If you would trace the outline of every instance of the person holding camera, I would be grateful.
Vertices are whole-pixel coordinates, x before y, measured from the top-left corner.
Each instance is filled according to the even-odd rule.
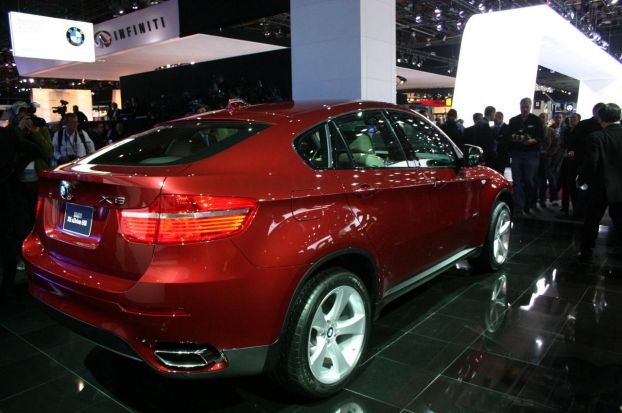
[[[95,152],[95,145],[88,135],[86,131],[78,129],[78,120],[76,114],[70,113],[65,116],[65,127],[57,131],[54,135],[52,142],[54,149],[52,162],[54,166],[67,163]]]
[[[510,148],[513,189],[515,198],[516,210],[518,215],[530,215],[530,209],[535,203],[535,179],[539,163],[539,156],[540,146],[544,135],[542,122],[539,117],[531,113],[532,101],[530,98],[526,97],[520,100],[520,114],[510,119],[508,127],[511,138]]]

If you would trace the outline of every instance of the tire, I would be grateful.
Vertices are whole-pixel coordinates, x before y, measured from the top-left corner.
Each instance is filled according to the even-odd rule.
[[[341,268],[331,268],[316,275],[307,282],[295,299],[285,327],[278,361],[272,376],[278,383],[294,392],[307,398],[320,398],[329,396],[341,390],[351,378],[359,365],[367,344],[371,327],[371,308],[369,295],[362,281],[351,272]]]
[[[494,206],[493,210],[486,234],[486,238],[479,256],[471,260],[471,264],[479,271],[495,271],[502,267],[507,259],[510,238],[511,222],[511,212],[509,206],[504,201],[498,201]]]

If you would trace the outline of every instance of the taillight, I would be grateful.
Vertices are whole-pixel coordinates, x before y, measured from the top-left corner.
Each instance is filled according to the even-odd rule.
[[[257,207],[257,201],[245,198],[217,197],[194,195],[160,195],[149,207],[142,209],[127,209],[119,211],[119,219],[121,232],[125,239],[136,242],[162,244],[179,244],[206,241],[233,235],[243,231],[248,225]]]
[[[36,212],[35,216],[39,216],[39,214],[43,205],[44,200],[43,197],[39,196],[37,200],[36,208]]]

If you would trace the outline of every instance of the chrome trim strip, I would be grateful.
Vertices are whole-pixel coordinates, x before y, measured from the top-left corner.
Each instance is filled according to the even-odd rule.
[[[219,211],[214,211],[195,213],[171,214],[159,214],[160,219],[188,218],[195,218],[214,217],[231,215],[244,214],[248,213],[250,209],[246,208],[246,209],[227,210]]]
[[[214,211],[195,213],[171,214],[167,214],[127,211],[122,211],[122,217],[139,218],[158,218],[162,219],[195,218],[215,217],[231,215],[244,214],[248,213],[250,209],[246,208],[246,209],[227,210],[221,211]]]
[[[474,248],[468,248],[457,253],[436,264],[428,269],[411,278],[400,283],[394,286],[385,292],[385,296],[388,296],[400,290],[407,288],[411,285],[420,281],[425,278],[430,276],[452,263],[457,261],[471,253],[476,249]]]

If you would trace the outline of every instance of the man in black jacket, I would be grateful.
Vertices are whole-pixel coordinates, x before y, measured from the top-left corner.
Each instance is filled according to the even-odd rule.
[[[493,131],[495,154],[492,168],[494,169],[503,175],[507,166],[509,166],[510,162],[509,148],[510,140],[509,127],[504,121],[504,114],[499,111],[495,113]]]
[[[539,151],[541,143],[543,139],[543,126],[539,117],[531,113],[532,100],[526,97],[520,100],[520,114],[510,119],[509,124],[509,131],[511,138],[510,148],[513,185],[516,206],[515,210],[518,215],[526,215],[530,214],[530,207],[535,204],[535,193],[534,189],[535,177],[539,163]]]
[[[619,106],[610,102],[599,109],[597,118],[602,129],[589,135],[587,149],[583,166],[577,181],[577,185],[587,185],[588,197],[587,209],[581,236],[580,258],[590,258],[598,234],[599,224],[606,209],[609,205],[610,214],[614,220],[614,225],[619,228],[622,223],[616,222],[622,212],[622,126],[619,122],[621,117],[621,110]]]
[[[447,114],[446,122],[440,127],[450,139],[462,150],[464,145],[462,132],[459,127],[457,123],[457,111],[454,109],[450,109]]]
[[[598,111],[606,105],[600,101],[593,108],[592,112],[593,116],[591,118],[580,121],[574,131],[574,144],[575,146],[574,157],[578,172],[580,173],[584,164],[586,154],[588,150],[588,138],[591,133],[601,130],[601,126],[597,118]],[[576,205],[573,205],[574,209],[574,217],[584,217],[587,203],[586,195],[585,191],[578,190],[576,194]]]

